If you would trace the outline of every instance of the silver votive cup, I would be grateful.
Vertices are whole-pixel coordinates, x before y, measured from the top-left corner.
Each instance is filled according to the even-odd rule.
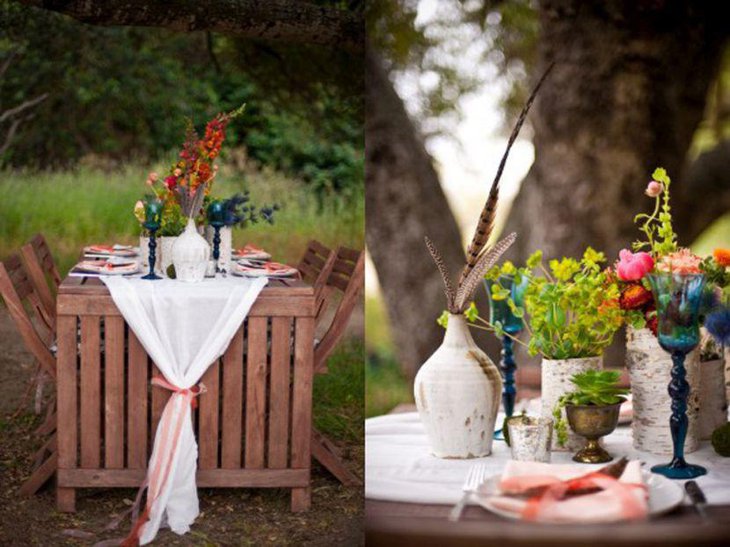
[[[510,447],[513,460],[524,461],[532,461],[548,463],[551,459],[551,446],[553,430],[553,420],[545,418],[524,416],[524,417],[508,421]]]

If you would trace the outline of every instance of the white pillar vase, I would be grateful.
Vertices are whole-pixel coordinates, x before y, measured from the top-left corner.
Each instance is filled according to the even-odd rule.
[[[164,236],[158,238],[158,242],[156,263],[159,264],[159,270],[166,276],[169,266],[173,264],[173,247],[179,236]]]
[[[673,444],[669,425],[671,413],[671,398],[668,393],[668,386],[671,379],[672,360],[670,354],[661,348],[656,338],[648,328],[636,329],[627,327],[626,363],[630,378],[633,411],[632,424],[633,447],[657,455],[671,455],[673,451]],[[698,434],[697,425],[699,402],[699,351],[694,349],[685,359],[685,367],[690,390],[687,405],[688,429],[684,446],[685,453],[694,452],[698,446]]]
[[[602,356],[595,357],[564,359],[560,360],[543,358],[541,365],[541,416],[548,419],[553,419],[553,412],[561,396],[573,391],[577,388],[570,380],[573,375],[591,370],[599,370],[603,369]],[[562,408],[562,417],[567,429],[567,440],[563,446],[558,445],[558,433],[553,433],[552,449],[558,451],[575,451],[580,449],[585,445],[585,440],[572,431],[567,424],[566,410]]]
[[[716,359],[709,361],[700,361],[699,366],[700,375],[698,426],[699,440],[710,440],[713,430],[727,422],[727,410],[728,406],[726,397],[725,384],[724,359]]]
[[[500,403],[502,387],[502,380],[498,369],[485,353],[475,344],[463,315],[449,315],[448,325],[443,343],[418,371],[414,386],[415,401],[429,440],[431,451],[436,457],[461,459],[488,456],[491,452],[496,418]]]
[[[199,282],[203,280],[205,276],[210,255],[210,247],[206,241],[200,234],[197,229],[194,220],[189,218],[185,230],[181,236],[179,236],[172,249],[173,264],[175,268],[176,279],[180,281],[190,283]]]
[[[218,266],[222,271],[230,272],[232,259],[232,228],[228,226],[220,228],[220,238]],[[211,258],[213,250],[214,228],[210,226],[205,226],[205,236],[211,248]]]

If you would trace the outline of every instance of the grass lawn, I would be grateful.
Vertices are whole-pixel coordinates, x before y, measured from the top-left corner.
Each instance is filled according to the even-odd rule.
[[[107,172],[97,169],[83,168],[75,171],[30,173],[20,172],[0,172],[0,259],[16,250],[38,231],[44,233],[63,273],[73,266],[83,245],[93,243],[138,243],[140,228],[132,213],[134,203],[146,193],[144,182],[150,167],[130,166],[124,169]],[[248,187],[255,204],[278,202],[282,207],[273,226],[263,223],[234,231],[234,246],[251,242],[270,250],[276,260],[296,264],[308,241],[314,237],[329,246],[345,245],[355,248],[364,247],[364,200],[362,196],[352,205],[344,205],[332,200],[320,209],[314,196],[303,183],[271,171],[251,173],[244,176],[223,169],[213,188],[213,196],[227,197]],[[164,172],[163,166],[155,166],[158,172]]]

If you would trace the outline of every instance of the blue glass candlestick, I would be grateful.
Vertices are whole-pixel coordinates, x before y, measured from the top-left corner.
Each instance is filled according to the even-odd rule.
[[[493,325],[497,322],[501,323],[503,329],[506,334],[502,338],[502,346],[500,366],[503,376],[503,387],[502,400],[505,414],[508,418],[513,415],[516,396],[515,375],[517,367],[513,353],[514,341],[512,337],[516,336],[523,328],[523,322],[521,318],[514,315],[509,306],[507,299],[495,299],[491,293],[489,281],[484,280],[490,302],[490,321]],[[523,307],[524,293],[527,286],[527,279],[523,279],[519,284],[515,282],[514,276],[509,275],[503,275],[498,278],[499,284],[510,292],[510,297],[516,306]],[[504,440],[504,432],[500,429],[494,432],[494,438],[498,440]]]
[[[687,400],[690,390],[686,377],[684,362],[687,354],[698,345],[700,339],[699,326],[699,314],[705,280],[704,274],[657,273],[649,275],[657,309],[658,325],[657,336],[660,346],[671,355],[673,364],[668,391],[671,398],[671,408],[670,427],[673,443],[673,457],[670,463],[652,467],[652,471],[673,479],[690,479],[706,474],[707,470],[701,466],[687,463],[684,457],[684,445],[688,427],[687,408]]]
[[[221,238],[220,237],[220,230],[225,224],[225,202],[217,200],[210,203],[207,210],[207,216],[209,224],[214,229],[213,246],[213,257],[215,264],[216,273],[220,271],[219,265],[220,249]]]
[[[143,225],[149,232],[149,255],[148,259],[149,265],[149,273],[141,278],[147,280],[158,280],[162,278],[154,273],[154,269],[156,261],[156,233],[161,224],[162,204],[158,201],[150,201],[145,204],[145,220]]]

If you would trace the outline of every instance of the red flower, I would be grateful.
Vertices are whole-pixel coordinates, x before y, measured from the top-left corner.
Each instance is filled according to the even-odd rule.
[[[167,189],[171,191],[175,188],[177,184],[177,180],[175,176],[169,176],[165,178],[164,182]]]
[[[658,320],[656,315],[654,315],[654,316],[648,319],[646,325],[656,337],[657,334],[658,326]]]
[[[638,283],[631,283],[621,292],[620,301],[620,307],[625,310],[633,310],[642,308],[645,305],[652,301],[652,293]]]

